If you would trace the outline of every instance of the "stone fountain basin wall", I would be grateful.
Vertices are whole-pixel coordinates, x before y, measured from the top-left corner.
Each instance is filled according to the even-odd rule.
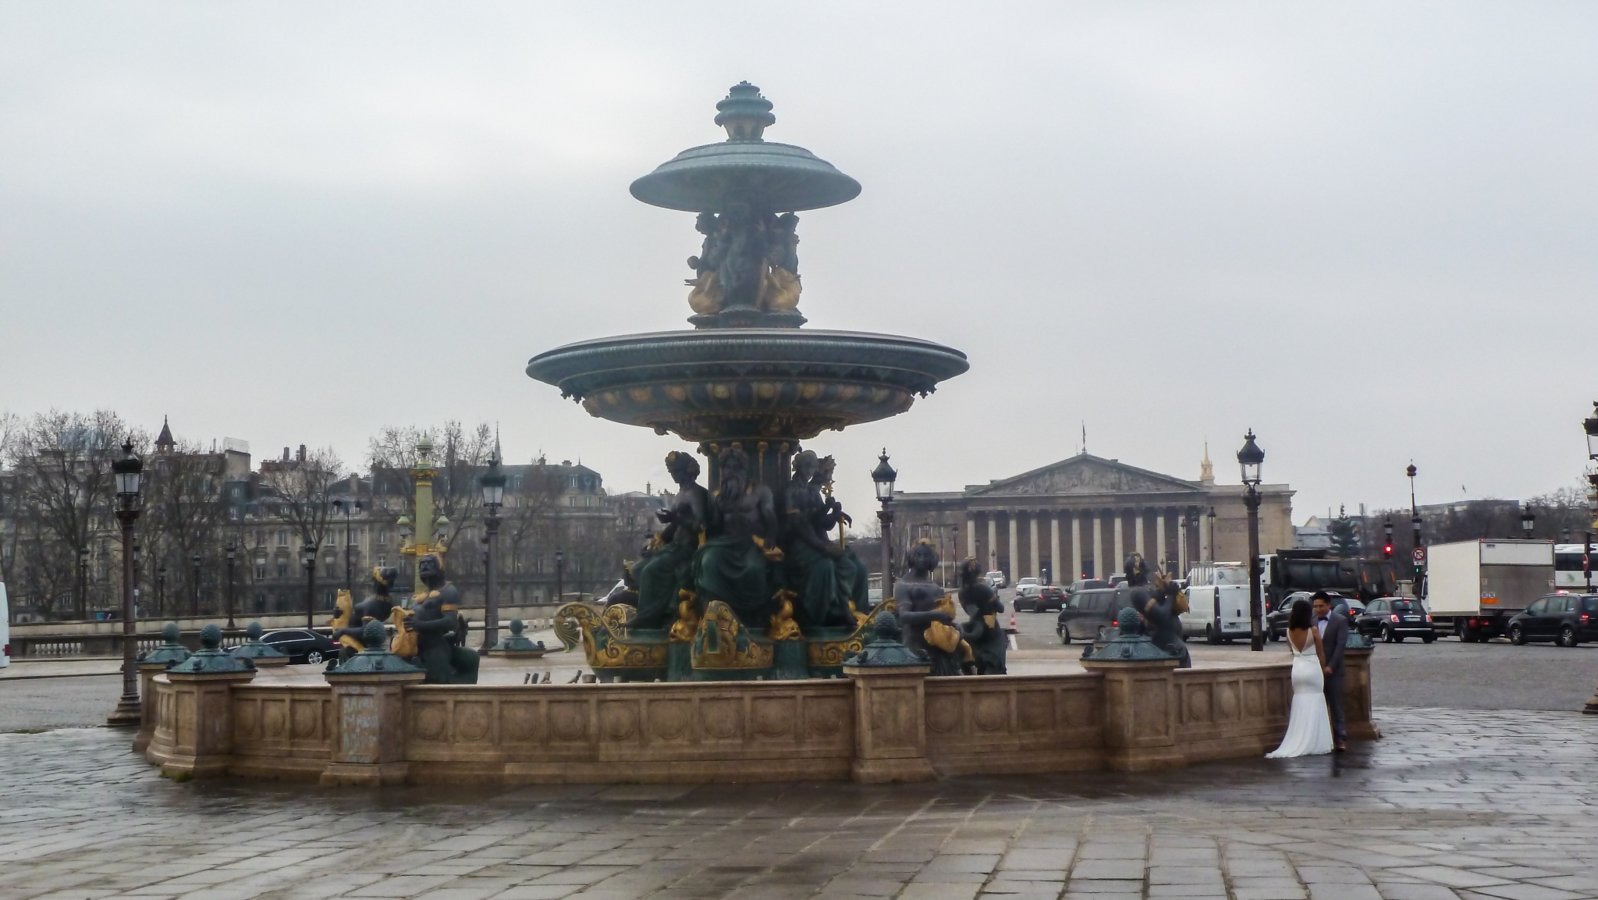
[[[1286,663],[1175,670],[1166,665],[1128,664],[1106,670],[1051,675],[936,678],[913,675],[779,682],[436,686],[378,678],[354,685],[252,685],[246,676],[156,676],[146,696],[146,758],[174,778],[226,775],[349,783],[678,783],[831,780],[884,781],[980,773],[1008,774],[1141,769],[1261,756],[1278,743],[1286,728],[1291,689]],[[1351,657],[1348,706],[1350,733],[1371,738],[1368,659]]]

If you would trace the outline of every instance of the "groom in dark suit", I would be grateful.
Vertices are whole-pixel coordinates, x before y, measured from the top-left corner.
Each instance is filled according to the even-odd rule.
[[[1334,740],[1334,751],[1346,751],[1347,735],[1343,702],[1344,692],[1344,655],[1348,637],[1348,619],[1339,611],[1333,597],[1327,591],[1317,591],[1312,597],[1312,604],[1322,642],[1324,657],[1324,689]]]

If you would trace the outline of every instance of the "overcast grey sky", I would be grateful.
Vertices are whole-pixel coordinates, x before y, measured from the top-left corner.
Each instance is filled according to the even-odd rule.
[[[685,257],[699,249],[692,216],[638,204],[627,184],[686,147],[718,140],[713,103],[746,78],[777,105],[767,139],[802,144],[864,184],[856,202],[802,216],[803,309],[813,327],[898,332],[962,348],[973,368],[904,415],[810,443],[839,457],[844,502],[867,514],[875,450],[887,445],[907,490],[945,490],[1015,474],[1076,453],[1084,420],[1091,453],[1194,479],[1206,438],[1221,481],[1237,482],[1233,455],[1251,426],[1266,452],[1265,477],[1296,487],[1295,520],[1337,506],[1407,504],[1406,463],[1417,461],[1421,501],[1532,495],[1576,483],[1585,457],[1579,422],[1598,393],[1592,358],[1598,262],[1598,5],[1587,3],[355,3],[7,3],[0,6],[0,290],[8,339],[0,359],[0,410],[112,408],[154,430],[165,413],[187,439],[245,438],[259,457],[291,444],[332,445],[353,465],[382,425],[499,421],[510,460],[582,458],[619,491],[667,482],[660,457],[681,442],[598,420],[522,373],[529,356],[569,341],[686,326]]]

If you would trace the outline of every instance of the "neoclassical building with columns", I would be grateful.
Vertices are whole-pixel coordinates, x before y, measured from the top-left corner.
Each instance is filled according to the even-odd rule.
[[[1024,576],[1043,577],[1060,584],[1082,577],[1104,578],[1121,571],[1125,557],[1135,550],[1152,563],[1185,574],[1196,561],[1247,559],[1247,511],[1242,484],[1216,484],[1207,451],[1196,482],[1084,453],[1030,471],[955,492],[913,492],[896,495],[893,541],[901,552],[913,541],[924,537],[938,544],[947,576],[952,577],[954,561],[970,556],[982,561],[988,569],[1003,571],[1011,582]],[[1292,547],[1291,490],[1285,483],[1260,485],[1260,549],[1263,554]]]

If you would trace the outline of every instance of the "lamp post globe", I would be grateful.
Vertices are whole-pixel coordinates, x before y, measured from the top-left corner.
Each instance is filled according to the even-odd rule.
[[[1523,537],[1527,539],[1531,539],[1534,533],[1536,517],[1529,504],[1524,507],[1520,517],[1520,525]]]
[[[118,503],[116,514],[121,530],[123,574],[122,583],[122,693],[115,708],[108,718],[108,724],[116,726],[137,726],[141,718],[135,658],[136,642],[136,614],[133,595],[134,567],[132,534],[134,522],[138,518],[143,467],[142,461],[133,451],[132,442],[127,440],[122,447],[123,456],[111,463]]]
[[[1246,491],[1244,499],[1248,514],[1248,535],[1250,598],[1251,651],[1263,651],[1264,645],[1261,575],[1259,555],[1259,518],[1260,496],[1258,491],[1265,454],[1257,444],[1254,433],[1249,428],[1243,447],[1236,453]]]

